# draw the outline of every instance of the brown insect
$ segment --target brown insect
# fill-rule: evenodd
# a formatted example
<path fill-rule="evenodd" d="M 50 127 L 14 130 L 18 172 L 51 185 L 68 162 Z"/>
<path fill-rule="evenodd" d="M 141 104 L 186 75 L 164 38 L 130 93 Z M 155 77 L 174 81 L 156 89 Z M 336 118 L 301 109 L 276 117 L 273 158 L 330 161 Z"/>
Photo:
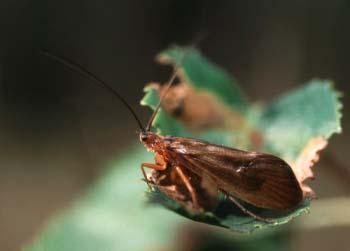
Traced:
<path fill-rule="evenodd" d="M 211 199 L 213 195 L 212 190 L 221 191 L 245 213 L 259 220 L 270 221 L 255 214 L 245 208 L 237 199 L 248 203 L 260 208 L 279 210 L 287 210 L 296 207 L 303 199 L 302 191 L 296 178 L 290 166 L 283 160 L 275 156 L 264 153 L 244 151 L 219 145 L 196 139 L 170 136 L 161 136 L 151 131 L 153 121 L 161 106 L 162 101 L 177 75 L 177 69 L 175 69 L 146 127 L 143 126 L 140 120 L 130 105 L 110 86 L 90 72 L 79 65 L 67 59 L 45 52 L 45 54 L 82 74 L 113 93 L 129 110 L 138 124 L 140 129 L 139 139 L 148 150 L 155 154 L 155 163 L 142 163 L 141 168 L 146 184 L 157 186 L 172 198 L 179 201 L 190 200 L 193 209 L 198 209 L 205 206 L 206 201 Z M 152 181 L 146 176 L 145 168 L 154 169 Z M 202 187 L 202 183 L 211 184 L 206 188 Z M 174 187 L 174 189 L 163 189 L 167 187 Z"/>

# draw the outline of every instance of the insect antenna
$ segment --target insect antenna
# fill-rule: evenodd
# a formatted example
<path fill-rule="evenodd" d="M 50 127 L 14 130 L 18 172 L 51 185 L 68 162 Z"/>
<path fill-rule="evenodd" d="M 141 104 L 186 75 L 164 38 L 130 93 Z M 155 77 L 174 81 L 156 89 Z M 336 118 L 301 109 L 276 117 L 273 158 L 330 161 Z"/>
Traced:
<path fill-rule="evenodd" d="M 142 124 L 140 120 L 133 109 L 125 99 L 113 88 L 105 82 L 99 78 L 97 76 L 80 65 L 67 58 L 60 56 L 54 54 L 46 50 L 41 50 L 42 53 L 52 59 L 66 66 L 71 69 L 76 71 L 79 73 L 92 81 L 102 87 L 114 94 L 127 108 L 131 113 L 135 119 L 139 127 L 142 132 L 145 132 L 145 129 Z"/>
<path fill-rule="evenodd" d="M 160 97 L 159 101 L 145 128 L 146 132 L 150 130 L 153 122 L 161 106 L 163 100 L 166 96 L 170 88 L 174 82 L 179 71 L 180 66 L 187 54 L 190 49 L 195 48 L 198 43 L 205 38 L 206 34 L 204 33 L 199 33 L 195 38 L 191 44 L 185 48 L 185 50 L 182 55 L 180 59 L 175 66 L 172 74 L 168 81 L 168 83 L 165 89 Z"/>
<path fill-rule="evenodd" d="M 177 66 L 175 66 L 175 68 L 171 76 L 168 81 L 168 83 L 165 88 L 165 89 L 160 97 L 159 101 L 157 105 L 154 110 L 154 111 L 149 120 L 145 129 L 147 131 L 145 132 L 150 131 L 152 124 L 161 106 L 163 100 L 167 94 L 175 80 L 178 72 L 179 67 Z"/>

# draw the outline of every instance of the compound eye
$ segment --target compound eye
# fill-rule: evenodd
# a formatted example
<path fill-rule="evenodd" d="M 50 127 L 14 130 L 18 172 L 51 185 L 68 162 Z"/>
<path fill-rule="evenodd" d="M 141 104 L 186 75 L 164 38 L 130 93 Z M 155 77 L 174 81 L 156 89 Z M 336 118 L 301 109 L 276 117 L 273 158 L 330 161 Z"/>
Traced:
<path fill-rule="evenodd" d="M 143 142 L 145 142 L 147 139 L 148 138 L 146 134 L 142 133 L 140 135 L 140 140 Z"/>

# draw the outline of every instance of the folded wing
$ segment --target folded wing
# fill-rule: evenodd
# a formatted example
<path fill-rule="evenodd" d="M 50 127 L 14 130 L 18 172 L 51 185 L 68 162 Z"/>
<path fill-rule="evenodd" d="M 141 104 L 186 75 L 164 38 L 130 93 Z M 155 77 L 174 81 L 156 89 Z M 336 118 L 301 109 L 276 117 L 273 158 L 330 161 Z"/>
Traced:
<path fill-rule="evenodd" d="M 255 152 L 248 152 L 221 146 L 198 140 L 183 138 L 172 138 L 167 148 L 172 157 L 180 164 L 201 176 L 209 178 L 217 184 L 218 188 L 228 194 L 261 208 L 276 209 L 280 210 L 292 208 L 298 205 L 302 200 L 302 192 L 298 182 L 290 166 L 283 160 L 273 155 Z"/>

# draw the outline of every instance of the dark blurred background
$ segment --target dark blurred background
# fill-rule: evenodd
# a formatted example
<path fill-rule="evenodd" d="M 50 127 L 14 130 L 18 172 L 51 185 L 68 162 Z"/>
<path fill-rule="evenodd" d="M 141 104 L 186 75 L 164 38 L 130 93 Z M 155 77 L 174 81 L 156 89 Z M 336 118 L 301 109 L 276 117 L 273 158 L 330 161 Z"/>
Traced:
<path fill-rule="evenodd" d="M 150 114 L 148 110 L 139 106 L 139 101 L 143 94 L 142 89 L 146 82 L 166 80 L 170 70 L 154 63 L 154 55 L 172 43 L 188 44 L 200 34 L 206 34 L 205 38 L 198 46 L 206 56 L 226 69 L 238 79 L 243 89 L 253 101 L 268 100 L 314 77 L 334 79 L 336 88 L 344 93 L 344 104 L 343 135 L 332 138 L 319 166 L 314 186 L 320 198 L 350 194 L 349 179 L 349 137 L 348 98 L 350 78 L 349 72 L 350 44 L 350 2 L 345 0 L 325 1 L 190 1 L 176 0 L 134 1 L 56 1 L 2 0 L 1 4 L 0 77 L 0 250 L 18 250 L 23 243 L 28 242 L 45 223 L 49 216 L 65 208 L 93 181 L 107 161 L 137 140 L 136 125 L 127 110 L 110 94 L 73 72 L 40 54 L 38 49 L 45 48 L 79 62 L 118 89 L 133 106 L 144 121 Z M 328 250 L 337 245 L 337 250 L 349 250 L 349 228 L 294 233 L 292 250 Z M 333 168 L 321 169 L 324 161 Z"/>

